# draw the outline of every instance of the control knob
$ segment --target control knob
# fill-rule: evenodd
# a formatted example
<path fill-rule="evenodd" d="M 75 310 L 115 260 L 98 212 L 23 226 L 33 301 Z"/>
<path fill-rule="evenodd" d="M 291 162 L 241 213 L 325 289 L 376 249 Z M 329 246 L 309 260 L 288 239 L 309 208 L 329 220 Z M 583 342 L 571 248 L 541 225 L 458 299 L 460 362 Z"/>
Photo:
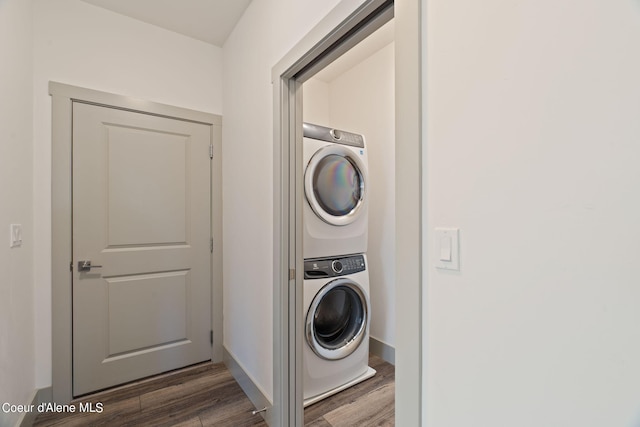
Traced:
<path fill-rule="evenodd" d="M 338 260 L 334 260 L 331 265 L 334 272 L 339 274 L 340 273 L 343 271 L 343 266 L 342 262 Z"/>

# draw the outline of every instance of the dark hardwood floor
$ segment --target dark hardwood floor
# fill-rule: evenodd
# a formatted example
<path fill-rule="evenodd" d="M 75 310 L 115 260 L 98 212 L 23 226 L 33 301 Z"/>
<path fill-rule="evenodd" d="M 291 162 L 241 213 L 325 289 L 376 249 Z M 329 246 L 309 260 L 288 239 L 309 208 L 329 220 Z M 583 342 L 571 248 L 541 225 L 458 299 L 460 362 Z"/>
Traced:
<path fill-rule="evenodd" d="M 95 410 L 100 402 L 103 409 L 101 413 L 45 413 L 38 416 L 33 426 L 168 426 L 191 427 L 224 426 L 267 426 L 262 417 L 251 413 L 255 409 L 224 365 L 207 363 L 186 369 L 88 396 L 72 402 L 77 409 L 81 403 L 92 403 Z M 376 376 L 305 409 L 305 425 L 318 427 L 365 426 L 391 426 L 394 422 L 394 367 L 375 356 L 370 356 L 370 366 L 377 370 Z"/>

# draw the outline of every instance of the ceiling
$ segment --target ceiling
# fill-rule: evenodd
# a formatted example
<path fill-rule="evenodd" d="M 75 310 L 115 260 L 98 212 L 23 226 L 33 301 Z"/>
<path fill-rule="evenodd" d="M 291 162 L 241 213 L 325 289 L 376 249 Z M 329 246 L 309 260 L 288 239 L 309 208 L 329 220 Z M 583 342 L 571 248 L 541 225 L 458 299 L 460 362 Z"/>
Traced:
<path fill-rule="evenodd" d="M 178 33 L 221 47 L 252 0 L 81 0 L 87 3 Z M 390 43 L 394 40 L 394 25 L 392 20 L 319 72 L 313 77 L 328 83 L 340 75 Z"/>
<path fill-rule="evenodd" d="M 97 0 L 82 0 L 85 2 L 157 26 L 221 47 L 252 0 Z"/>

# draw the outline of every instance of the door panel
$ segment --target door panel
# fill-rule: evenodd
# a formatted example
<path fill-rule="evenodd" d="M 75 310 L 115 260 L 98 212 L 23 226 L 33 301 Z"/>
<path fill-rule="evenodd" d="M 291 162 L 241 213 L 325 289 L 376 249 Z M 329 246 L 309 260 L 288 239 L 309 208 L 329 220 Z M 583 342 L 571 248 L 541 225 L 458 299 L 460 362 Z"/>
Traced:
<path fill-rule="evenodd" d="M 109 199 L 108 240 L 109 247 L 126 245 L 186 243 L 187 206 L 186 201 L 187 158 L 189 147 L 189 135 L 179 135 L 147 130 L 126 128 L 107 124 L 108 158 L 108 195 Z M 139 174 L 142 169 L 145 173 Z"/>
<path fill-rule="evenodd" d="M 108 355 L 115 355 L 135 351 L 141 348 L 150 348 L 188 340 L 187 328 L 189 311 L 187 298 L 191 284 L 188 270 L 147 275 L 137 275 L 106 279 L 108 291 L 108 323 L 109 337 Z M 146 316 L 139 316 L 143 311 Z"/>
<path fill-rule="evenodd" d="M 210 359 L 211 351 L 209 334 L 211 326 L 210 173 L 209 146 L 211 142 L 211 129 L 208 125 L 75 102 L 73 108 L 73 392 L 76 396 Z M 78 262 L 88 260 L 98 267 L 79 272 Z"/>

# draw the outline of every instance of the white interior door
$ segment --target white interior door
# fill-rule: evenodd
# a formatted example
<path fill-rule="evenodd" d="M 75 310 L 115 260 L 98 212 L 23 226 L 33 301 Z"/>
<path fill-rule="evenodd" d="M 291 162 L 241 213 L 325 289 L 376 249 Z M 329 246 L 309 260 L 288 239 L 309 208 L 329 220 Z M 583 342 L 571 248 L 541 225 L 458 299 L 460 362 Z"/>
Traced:
<path fill-rule="evenodd" d="M 210 156 L 211 126 L 203 124 L 100 106 L 73 102 L 73 119 L 73 392 L 76 396 L 210 359 L 211 301 L 211 161 Z M 91 261 L 91 268 L 82 272 L 81 263 Z"/>

